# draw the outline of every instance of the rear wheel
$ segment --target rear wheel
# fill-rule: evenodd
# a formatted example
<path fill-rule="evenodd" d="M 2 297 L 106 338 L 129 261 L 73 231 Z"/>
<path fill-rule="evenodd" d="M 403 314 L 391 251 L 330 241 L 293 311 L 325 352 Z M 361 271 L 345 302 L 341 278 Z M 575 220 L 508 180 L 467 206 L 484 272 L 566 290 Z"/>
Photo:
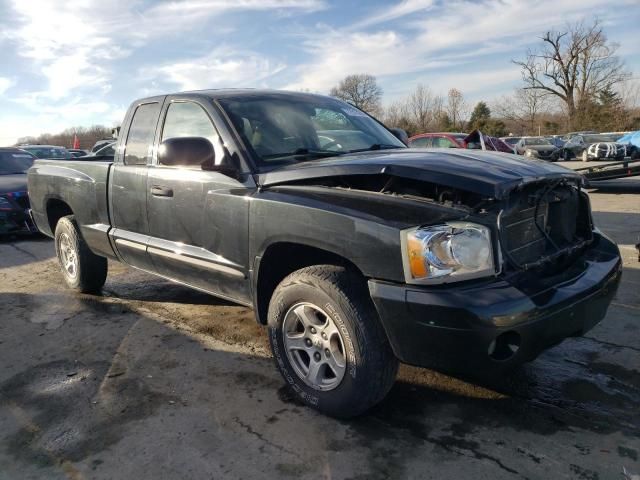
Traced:
<path fill-rule="evenodd" d="M 383 399 L 394 382 L 398 367 L 398 362 L 391 349 L 362 277 L 342 267 L 329 265 L 321 265 L 301 269 L 286 277 L 275 290 L 270 303 L 268 319 L 270 344 L 278 368 L 287 383 L 302 402 L 326 414 L 346 418 L 362 413 Z"/>
<path fill-rule="evenodd" d="M 60 219 L 56 225 L 54 238 L 57 257 L 65 281 L 68 287 L 83 293 L 91 293 L 100 291 L 106 280 L 108 267 L 106 258 L 94 254 L 87 246 L 72 215 Z"/>

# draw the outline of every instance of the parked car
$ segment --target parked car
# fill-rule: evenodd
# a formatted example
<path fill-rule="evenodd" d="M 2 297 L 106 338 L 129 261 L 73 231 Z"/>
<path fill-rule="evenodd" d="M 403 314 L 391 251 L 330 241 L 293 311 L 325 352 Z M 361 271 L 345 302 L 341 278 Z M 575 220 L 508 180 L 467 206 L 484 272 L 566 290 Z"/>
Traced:
<path fill-rule="evenodd" d="M 612 160 L 622 160 L 627 154 L 627 145 L 622 143 L 617 142 L 619 135 L 610 135 L 598 134 L 596 135 L 576 135 L 566 142 L 562 149 L 561 157 L 565 160 L 569 160 L 572 158 L 578 158 L 585 162 L 592 160 L 599 160 L 603 159 Z"/>
<path fill-rule="evenodd" d="M 581 135 L 586 135 L 599 134 L 599 132 L 595 131 L 590 131 L 586 130 L 588 131 L 583 131 L 569 132 L 565 134 L 562 138 L 565 142 L 576 136 Z"/>
<path fill-rule="evenodd" d="M 566 142 L 561 136 L 557 135 L 554 135 L 545 137 L 548 140 L 557 148 L 562 148 Z"/>
<path fill-rule="evenodd" d="M 42 159 L 70 159 L 74 158 L 73 156 L 66 148 L 57 146 L 47 145 L 21 145 L 19 148 L 28 152 L 32 154 L 36 157 Z"/>
<path fill-rule="evenodd" d="M 85 156 L 89 153 L 85 150 L 79 149 L 67 149 L 68 152 L 74 157 L 80 157 Z"/>
<path fill-rule="evenodd" d="M 0 148 L 0 235 L 38 232 L 28 213 L 30 205 L 27 190 L 27 171 L 32 165 L 35 159 L 33 155 L 23 150 L 15 148 Z"/>
<path fill-rule="evenodd" d="M 559 156 L 559 149 L 554 145 L 545 137 L 523 137 L 515 144 L 515 149 L 518 154 L 531 158 L 537 158 L 550 161 L 556 161 Z"/>
<path fill-rule="evenodd" d="M 515 146 L 522 137 L 510 136 L 506 136 L 508 137 L 500 137 L 500 140 L 512 147 L 515 148 Z"/>
<path fill-rule="evenodd" d="M 414 148 L 466 148 L 464 140 L 468 134 L 464 133 L 452 133 L 446 132 L 444 133 L 425 133 L 416 135 L 409 138 L 409 147 Z"/>
<path fill-rule="evenodd" d="M 94 153 L 99 150 L 110 144 L 114 142 L 113 138 L 109 139 L 105 139 L 96 141 L 96 142 L 89 153 Z"/>
<path fill-rule="evenodd" d="M 498 374 L 532 359 L 565 338 L 586 333 L 603 318 L 620 281 L 621 259 L 617 246 L 592 225 L 588 196 L 581 189 L 583 176 L 557 165 L 496 152 L 408 149 L 391 131 L 362 111 L 337 99 L 313 94 L 256 90 L 212 90 L 151 97 L 134 102 L 127 112 L 113 162 L 37 161 L 28 174 L 34 221 L 42 232 L 53 237 L 63 279 L 70 288 L 83 292 L 98 292 L 106 281 L 107 257 L 255 309 L 257 321 L 267 327 L 274 362 L 297 399 L 325 413 L 341 417 L 358 415 L 383 399 L 393 384 L 399 361 L 446 371 Z M 340 130 L 348 138 L 367 139 L 367 147 L 348 149 L 330 131 Z"/>
<path fill-rule="evenodd" d="M 409 147 L 414 148 L 452 148 L 477 149 L 495 151 L 500 151 L 508 153 L 513 153 L 513 148 L 496 137 L 491 137 L 477 130 L 475 130 L 469 134 L 463 133 L 427 133 L 419 134 L 409 138 Z"/>
<path fill-rule="evenodd" d="M 640 159 L 640 131 L 633 131 L 625 134 L 617 140 L 617 143 L 627 145 L 627 153 L 630 158 L 634 160 Z"/>

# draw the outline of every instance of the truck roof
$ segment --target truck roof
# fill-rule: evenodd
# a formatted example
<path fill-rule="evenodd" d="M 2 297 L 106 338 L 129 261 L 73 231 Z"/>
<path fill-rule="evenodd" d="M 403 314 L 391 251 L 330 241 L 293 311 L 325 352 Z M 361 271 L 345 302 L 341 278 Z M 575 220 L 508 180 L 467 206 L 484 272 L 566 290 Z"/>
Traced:
<path fill-rule="evenodd" d="M 135 103 L 144 102 L 148 100 L 155 100 L 161 97 L 168 96 L 205 96 L 213 99 L 236 96 L 256 96 L 268 94 L 275 95 L 305 97 L 327 97 L 327 95 L 274 89 L 235 88 L 225 88 L 223 89 L 211 89 L 195 90 L 179 92 L 175 92 L 138 99 Z"/>

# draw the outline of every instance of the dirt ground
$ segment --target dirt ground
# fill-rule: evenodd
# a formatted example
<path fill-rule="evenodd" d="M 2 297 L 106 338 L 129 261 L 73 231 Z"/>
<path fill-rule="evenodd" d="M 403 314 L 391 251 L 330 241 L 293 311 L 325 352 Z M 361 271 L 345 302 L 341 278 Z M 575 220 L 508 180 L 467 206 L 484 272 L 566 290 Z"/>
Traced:
<path fill-rule="evenodd" d="M 597 225 L 620 244 L 625 264 L 623 282 L 605 320 L 583 338 L 568 339 L 510 377 L 479 385 L 421 369 L 403 367 L 389 398 L 365 416 L 351 421 L 336 421 L 294 403 L 269 357 L 265 333 L 255 322 L 251 311 L 112 263 L 103 296 L 77 295 L 65 290 L 53 256 L 53 244 L 48 238 L 0 240 L 0 479 L 262 479 L 266 478 L 339 479 L 512 479 L 624 479 L 623 467 L 630 476 L 640 474 L 640 268 L 634 246 L 640 233 L 640 179 L 610 182 L 590 192 Z"/>

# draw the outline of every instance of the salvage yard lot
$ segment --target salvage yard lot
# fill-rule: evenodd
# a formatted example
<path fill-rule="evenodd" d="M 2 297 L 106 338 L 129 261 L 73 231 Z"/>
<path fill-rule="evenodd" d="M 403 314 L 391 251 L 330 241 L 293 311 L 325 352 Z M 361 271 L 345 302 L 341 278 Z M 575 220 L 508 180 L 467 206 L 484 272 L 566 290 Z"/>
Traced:
<path fill-rule="evenodd" d="M 404 366 L 388 399 L 365 416 L 349 421 L 332 420 L 293 402 L 269 356 L 265 332 L 255 322 L 251 311 L 113 263 L 102 296 L 72 294 L 63 287 L 50 239 L 3 240 L 0 249 L 0 479 L 259 478 L 393 479 L 398 478 L 541 478 L 623 479 L 622 470 L 640 475 L 640 267 L 634 247 L 640 227 L 640 179 L 612 181 L 590 191 L 596 224 L 620 244 L 625 264 L 622 284 L 605 320 L 584 338 L 569 339 L 511 376 L 497 381 L 467 382 L 428 371 Z"/>

